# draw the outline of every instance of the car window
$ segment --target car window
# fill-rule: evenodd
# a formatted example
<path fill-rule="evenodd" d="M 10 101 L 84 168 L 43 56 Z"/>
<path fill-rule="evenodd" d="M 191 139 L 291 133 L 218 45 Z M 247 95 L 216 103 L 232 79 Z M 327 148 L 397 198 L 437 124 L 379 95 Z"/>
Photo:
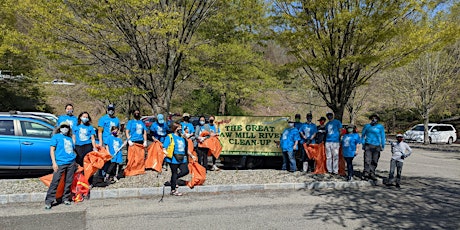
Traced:
<path fill-rule="evenodd" d="M 41 124 L 35 122 L 25 121 L 21 121 L 21 125 L 23 134 L 23 136 L 33 137 L 37 137 L 50 138 L 52 135 L 53 130 L 50 128 Z"/>
<path fill-rule="evenodd" d="M 15 134 L 14 129 L 14 125 L 13 120 L 0 120 L 0 135 L 7 135 L 14 136 Z"/>
<path fill-rule="evenodd" d="M 442 126 L 440 129 L 440 131 L 453 131 L 453 127 L 449 126 Z"/>

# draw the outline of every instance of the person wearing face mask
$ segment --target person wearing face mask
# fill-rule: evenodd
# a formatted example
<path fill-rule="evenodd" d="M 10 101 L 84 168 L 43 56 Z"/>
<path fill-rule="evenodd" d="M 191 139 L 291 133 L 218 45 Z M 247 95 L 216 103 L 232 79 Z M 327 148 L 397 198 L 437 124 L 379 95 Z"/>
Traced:
<path fill-rule="evenodd" d="M 326 118 L 324 117 L 322 117 L 318 120 L 319 124 L 317 127 L 317 132 L 315 136 L 315 142 L 318 144 L 320 144 L 325 142 L 326 132 L 326 128 L 325 124 Z"/>
<path fill-rule="evenodd" d="M 312 115 L 313 114 L 309 113 L 306 116 L 307 122 L 303 124 L 299 131 L 300 131 L 301 138 L 299 148 L 300 149 L 302 154 L 303 170 L 305 172 L 313 172 L 314 170 L 314 159 L 309 159 L 303 146 L 304 143 L 308 144 L 307 145 L 311 144 L 315 144 L 315 139 L 317 131 L 317 127 L 316 126 L 312 121 Z"/>
<path fill-rule="evenodd" d="M 95 139 L 96 132 L 91 124 L 91 118 L 88 112 L 82 112 L 78 117 L 78 124 L 73 131 L 76 140 L 75 145 L 75 150 L 77 154 L 76 162 L 83 167 L 83 161 L 86 154 L 92 151 L 97 151 Z"/>
<path fill-rule="evenodd" d="M 380 119 L 377 114 L 374 114 L 369 117 L 371 123 L 364 125 L 361 136 L 363 141 L 364 159 L 364 167 L 363 178 L 369 178 L 373 180 L 377 180 L 375 173 L 375 169 L 377 168 L 378 162 L 380 156 L 380 152 L 384 150 L 386 140 L 385 135 L 385 131 L 383 125 L 378 123 Z"/>
<path fill-rule="evenodd" d="M 346 131 L 347 133 L 342 137 L 341 144 L 342 148 L 343 156 L 346 162 L 347 168 L 347 181 L 353 181 L 353 166 L 352 162 L 354 158 L 357 154 L 357 145 L 361 144 L 361 139 L 356 131 L 354 126 L 348 126 Z"/>
<path fill-rule="evenodd" d="M 295 172 L 296 170 L 296 161 L 295 157 L 294 150 L 296 150 L 298 146 L 298 142 L 300 141 L 300 137 L 298 129 L 295 128 L 294 123 L 295 122 L 289 121 L 288 122 L 289 127 L 283 130 L 282 135 L 281 134 L 279 146 L 282 150 L 283 160 L 283 164 L 281 170 L 285 171 L 288 170 L 291 172 Z M 288 161 L 289 163 L 289 169 L 288 168 Z"/>
<path fill-rule="evenodd" d="M 208 153 L 209 149 L 207 148 L 198 147 L 197 141 L 198 142 L 202 143 L 209 137 L 202 137 L 200 136 L 203 131 L 206 131 L 211 132 L 210 125 L 206 123 L 205 117 L 204 116 L 200 116 L 199 120 L 199 124 L 196 126 L 195 131 L 195 135 L 197 142 L 195 142 L 196 151 L 198 156 L 198 163 L 207 169 L 208 169 Z"/>
<path fill-rule="evenodd" d="M 209 119 L 209 125 L 211 133 L 210 136 L 218 136 L 220 133 L 220 129 L 214 124 L 215 118 L 214 116 L 210 116 Z M 216 171 L 221 170 L 217 167 L 216 162 L 216 157 L 212 156 L 212 165 L 211 169 L 212 171 Z"/>
<path fill-rule="evenodd" d="M 107 169 L 107 172 L 105 176 L 105 181 L 116 182 L 118 182 L 119 176 L 118 174 L 119 170 L 119 166 L 122 162 L 122 156 L 121 149 L 123 145 L 123 141 L 118 137 L 119 133 L 119 131 L 118 127 L 114 126 L 111 129 L 111 136 L 109 136 L 108 140 L 108 144 L 106 147 L 107 151 L 111 154 L 112 158 L 110 162 L 110 164 Z"/>
<path fill-rule="evenodd" d="M 163 146 L 163 150 L 165 157 L 165 161 L 169 164 L 171 171 L 171 178 L 170 182 L 171 190 L 170 194 L 174 196 L 182 196 L 183 194 L 178 191 L 177 183 L 177 179 L 182 177 L 188 174 L 189 172 L 187 161 L 187 153 L 191 158 L 195 158 L 192 153 L 188 152 L 187 141 L 182 135 L 182 128 L 180 124 L 174 121 L 171 126 L 172 133 L 170 138 L 166 138 Z M 174 144 L 173 156 L 170 158 L 166 157 L 168 148 L 173 142 Z"/>
<path fill-rule="evenodd" d="M 78 123 L 77 117 L 73 115 L 74 109 L 72 104 L 67 104 L 65 107 L 65 109 L 66 113 L 62 115 L 59 116 L 56 125 L 66 122 L 69 123 L 71 128 L 74 129 L 77 125 L 77 121 Z"/>
<path fill-rule="evenodd" d="M 326 156 L 326 166 L 328 173 L 334 175 L 334 176 L 338 175 L 339 156 L 340 142 L 340 136 L 342 127 L 342 123 L 338 120 L 334 119 L 334 115 L 331 111 L 326 114 L 328 121 L 326 124 L 326 138 L 325 142 Z"/>
<path fill-rule="evenodd" d="M 100 145 L 103 146 L 107 145 L 107 143 L 106 139 L 111 135 L 110 133 L 111 127 L 115 126 L 119 128 L 120 124 L 119 120 L 115 115 L 115 107 L 112 103 L 107 106 L 107 114 L 101 117 L 98 122 L 98 136 Z"/>
<path fill-rule="evenodd" d="M 54 135 L 51 137 L 50 146 L 50 156 L 52 161 L 53 173 L 53 177 L 46 195 L 45 202 L 45 209 L 51 209 L 53 203 L 56 199 L 56 194 L 58 185 L 60 180 L 63 173 L 65 174 L 65 181 L 64 192 L 62 200 L 65 205 L 70 205 L 71 193 L 71 186 L 76 168 L 76 162 L 75 164 L 76 155 L 74 152 L 74 143 L 71 137 L 72 132 L 70 124 L 66 122 L 61 122 Z"/>
<path fill-rule="evenodd" d="M 128 121 L 126 128 L 125 134 L 128 141 L 129 146 L 133 146 L 135 142 L 136 143 L 141 144 L 145 147 L 147 147 L 147 127 L 146 127 L 144 122 L 140 120 L 141 116 L 140 111 L 141 110 L 137 109 L 132 112 L 134 119 Z"/>
<path fill-rule="evenodd" d="M 150 127 L 150 129 L 152 136 L 153 141 L 159 141 L 162 143 L 164 143 L 165 138 L 169 132 L 169 128 L 166 122 L 165 121 L 164 116 L 163 114 L 159 114 L 157 115 L 157 119 Z"/>

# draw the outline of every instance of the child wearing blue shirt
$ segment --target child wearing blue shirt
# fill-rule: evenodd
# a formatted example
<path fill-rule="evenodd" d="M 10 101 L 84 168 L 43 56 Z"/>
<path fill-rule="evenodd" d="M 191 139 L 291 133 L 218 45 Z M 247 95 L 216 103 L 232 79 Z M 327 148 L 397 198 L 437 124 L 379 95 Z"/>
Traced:
<path fill-rule="evenodd" d="M 52 205 L 56 198 L 56 193 L 59 182 L 63 173 L 65 173 L 65 180 L 64 193 L 62 199 L 63 203 L 70 206 L 71 192 L 71 186 L 76 168 L 75 160 L 76 156 L 74 152 L 74 143 L 71 137 L 71 127 L 69 123 L 63 122 L 59 126 L 57 133 L 52 136 L 50 144 L 50 156 L 52 161 L 53 173 L 53 177 L 46 195 L 45 202 L 45 209 L 51 209 Z"/>
<path fill-rule="evenodd" d="M 348 126 L 350 127 L 347 127 L 347 132 L 342 138 L 341 143 L 343 156 L 346 162 L 347 166 L 347 175 L 348 173 L 347 180 L 349 181 L 353 181 L 353 166 L 352 162 L 354 158 L 357 154 L 357 145 L 361 143 L 359 135 L 355 130 L 356 129 L 352 126 Z"/>
<path fill-rule="evenodd" d="M 75 150 L 77 154 L 76 162 L 83 167 L 84 158 L 86 154 L 92 151 L 97 151 L 96 146 L 95 137 L 96 133 L 94 128 L 91 124 L 92 120 L 88 113 L 89 112 L 82 112 L 78 117 L 78 124 L 73 131 L 76 140 L 75 145 Z"/>
<path fill-rule="evenodd" d="M 123 146 L 123 140 L 118 137 L 119 133 L 119 131 L 118 127 L 114 126 L 111 129 L 111 136 L 107 138 L 107 143 L 108 143 L 106 147 L 107 151 L 111 154 L 112 158 L 105 177 L 105 181 L 109 181 L 118 182 L 119 176 L 118 177 L 119 166 L 122 162 L 122 155 L 121 150 Z"/>

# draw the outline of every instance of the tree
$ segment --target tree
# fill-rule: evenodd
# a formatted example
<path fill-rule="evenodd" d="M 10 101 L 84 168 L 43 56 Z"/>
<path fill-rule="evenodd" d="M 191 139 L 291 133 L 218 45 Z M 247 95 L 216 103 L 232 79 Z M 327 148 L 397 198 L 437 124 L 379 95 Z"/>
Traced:
<path fill-rule="evenodd" d="M 211 14 L 216 0 L 183 0 L 179 1 L 157 0 L 69 0 L 63 1 L 33 0 L 25 0 L 18 3 L 18 7 L 25 17 L 31 19 L 34 26 L 30 32 L 42 45 L 42 49 L 47 52 L 48 56 L 54 58 L 62 71 L 70 77 L 78 79 L 92 86 L 89 92 L 101 98 L 112 102 L 121 96 L 125 95 L 135 102 L 132 96 L 142 98 L 151 108 L 152 112 L 159 113 L 169 111 L 172 94 L 179 79 L 186 78 L 183 69 L 183 64 L 190 51 L 197 44 L 191 43 L 198 28 Z"/>
<path fill-rule="evenodd" d="M 449 47 L 440 51 L 428 52 L 424 53 L 421 57 L 408 65 L 400 68 L 393 72 L 393 88 L 397 91 L 398 95 L 406 98 L 410 98 L 414 109 L 422 117 L 425 126 L 424 133 L 424 144 L 430 143 L 428 132 L 428 125 L 431 113 L 435 107 L 445 104 L 446 101 L 451 101 L 446 97 L 454 90 L 458 90 L 460 81 L 460 41 L 457 45 Z"/>
<path fill-rule="evenodd" d="M 454 25 L 450 24 L 443 28 L 446 24 L 429 27 L 426 21 L 431 20 L 429 16 L 438 5 L 436 1 L 422 1 L 414 0 L 410 1 L 394 0 L 387 1 L 365 0 L 354 1 L 344 0 L 297 1 L 285 0 L 283 1 L 275 1 L 276 18 L 278 22 L 275 32 L 279 34 L 279 41 L 290 49 L 291 53 L 297 57 L 299 67 L 303 69 L 326 104 L 335 114 L 337 119 L 341 120 L 347 104 L 357 87 L 361 86 L 377 73 L 393 65 L 411 58 L 415 58 L 427 45 L 435 43 L 444 44 L 446 40 L 451 40 L 457 32 Z"/>
<path fill-rule="evenodd" d="M 217 113 L 223 115 L 230 113 L 233 114 L 238 111 L 229 111 L 228 107 L 235 107 L 227 103 L 249 98 L 257 92 L 263 92 L 266 88 L 274 86 L 274 81 L 273 67 L 270 62 L 264 58 L 264 50 L 263 43 L 266 38 L 268 25 L 268 19 L 267 15 L 268 9 L 265 1 L 259 0 L 244 0 L 240 1 L 221 1 L 214 6 L 219 9 L 199 28 L 197 38 L 204 43 L 194 49 L 193 56 L 187 64 L 191 67 L 191 76 L 195 76 L 200 82 L 201 87 L 218 95 L 218 100 L 219 104 Z"/>

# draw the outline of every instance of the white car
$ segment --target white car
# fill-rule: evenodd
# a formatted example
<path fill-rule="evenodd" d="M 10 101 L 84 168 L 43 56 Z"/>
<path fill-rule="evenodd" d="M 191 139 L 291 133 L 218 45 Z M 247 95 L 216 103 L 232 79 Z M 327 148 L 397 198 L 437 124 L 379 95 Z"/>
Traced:
<path fill-rule="evenodd" d="M 429 123 L 428 126 L 429 143 L 444 143 L 451 144 L 457 140 L 457 136 L 455 128 L 449 124 L 445 124 Z M 411 142 L 418 142 L 423 143 L 424 139 L 424 124 L 418 124 L 409 130 L 404 133 L 404 137 L 406 141 Z"/>

